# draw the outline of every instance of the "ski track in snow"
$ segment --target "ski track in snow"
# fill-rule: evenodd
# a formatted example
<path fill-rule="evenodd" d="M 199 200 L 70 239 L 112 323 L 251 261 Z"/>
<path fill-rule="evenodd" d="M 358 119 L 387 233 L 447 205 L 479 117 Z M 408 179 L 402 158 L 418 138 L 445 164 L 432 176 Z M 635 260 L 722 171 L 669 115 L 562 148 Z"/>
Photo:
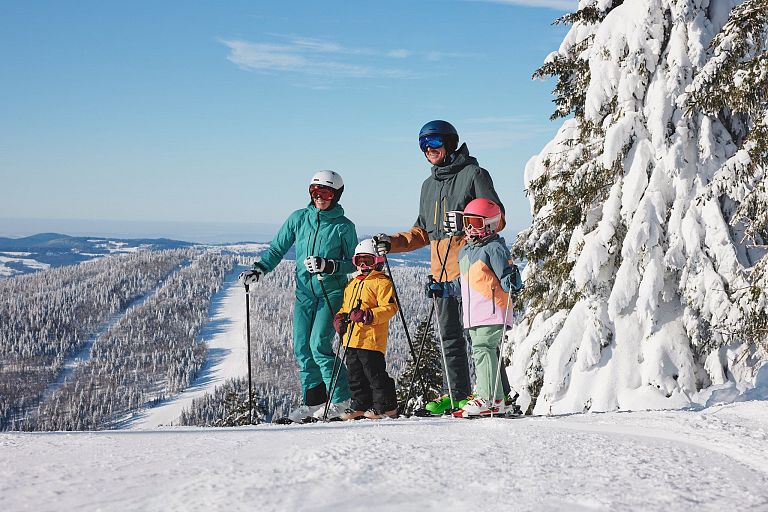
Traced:
<path fill-rule="evenodd" d="M 241 268 L 236 267 L 234 271 L 228 275 L 221 289 L 212 299 L 209 314 L 209 321 L 200 334 L 200 339 L 209 344 L 205 363 L 192 385 L 183 392 L 163 401 L 159 404 L 136 414 L 125 422 L 122 426 L 134 429 L 149 429 L 177 422 L 183 409 L 191 405 L 192 400 L 212 391 L 215 387 L 224 383 L 228 379 L 247 375 L 245 329 L 245 301 L 244 290 L 238 279 Z"/>
<path fill-rule="evenodd" d="M 45 402 L 65 384 L 68 379 L 72 377 L 79 366 L 86 363 L 90 359 L 93 346 L 97 340 L 103 336 L 113 327 L 117 324 L 134 308 L 139 307 L 155 296 L 160 288 L 167 283 L 169 279 L 175 272 L 170 272 L 167 276 L 160 281 L 156 286 L 128 303 L 128 304 L 102 323 L 97 329 L 95 333 L 88 338 L 80 349 L 65 361 L 59 374 L 55 380 L 47 386 L 42 395 L 40 402 Z"/>
<path fill-rule="evenodd" d="M 169 427 L 153 431 L 113 431 L 70 433 L 0 433 L 0 488 L 5 510 L 179 510 L 190 511 L 217 510 L 502 510 L 592 511 L 615 510 L 661 511 L 678 510 L 768 510 L 768 403 L 763 401 L 697 411 L 656 411 L 468 421 L 446 418 L 367 421 L 289 426 L 266 425 L 223 429 Z"/>

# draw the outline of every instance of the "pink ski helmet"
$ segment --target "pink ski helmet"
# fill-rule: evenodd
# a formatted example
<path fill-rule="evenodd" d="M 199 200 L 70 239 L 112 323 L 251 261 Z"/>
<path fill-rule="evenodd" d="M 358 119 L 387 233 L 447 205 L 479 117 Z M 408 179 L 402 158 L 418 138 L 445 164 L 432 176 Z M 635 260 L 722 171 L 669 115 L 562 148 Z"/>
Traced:
<path fill-rule="evenodd" d="M 501 208 L 494 202 L 490 200 L 482 198 L 477 198 L 468 203 L 465 208 L 463 214 L 463 225 L 466 236 L 478 238 L 482 238 L 496 234 L 501 218 Z"/>

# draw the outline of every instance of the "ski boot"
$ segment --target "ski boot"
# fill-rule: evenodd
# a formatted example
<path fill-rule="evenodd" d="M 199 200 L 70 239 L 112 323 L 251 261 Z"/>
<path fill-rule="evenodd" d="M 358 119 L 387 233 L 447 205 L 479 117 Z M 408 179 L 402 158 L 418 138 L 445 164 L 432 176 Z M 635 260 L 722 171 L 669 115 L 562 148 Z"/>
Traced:
<path fill-rule="evenodd" d="M 366 417 L 365 414 L 366 411 L 358 410 L 352 408 L 348 408 L 339 416 L 342 420 L 346 421 L 350 421 L 363 419 Z"/>
<path fill-rule="evenodd" d="M 350 408 L 350 400 L 348 399 L 342 402 L 332 403 L 328 406 L 328 410 L 326 418 L 327 421 L 342 421 L 341 415 L 345 413 L 346 410 Z M 325 407 L 321 405 L 321 408 L 313 414 L 315 421 L 322 421 L 325 411 Z"/>
<path fill-rule="evenodd" d="M 506 407 L 503 399 L 498 399 L 494 400 L 479 398 L 479 397 L 468 401 L 463 407 L 463 408 L 453 413 L 453 416 L 459 418 L 485 417 L 498 416 L 504 416 L 506 413 Z"/>
<path fill-rule="evenodd" d="M 382 412 L 375 408 L 372 408 L 367 410 L 364 414 L 365 417 L 369 419 L 373 419 L 394 418 L 398 416 L 396 408 L 394 409 Z"/>
<path fill-rule="evenodd" d="M 290 424 L 294 423 L 299 424 L 308 423 L 316 421 L 313 416 L 319 409 L 322 413 L 325 404 L 311 406 L 303 405 L 291 411 L 291 412 L 288 416 L 279 418 L 273 422 L 277 424 Z"/>
<path fill-rule="evenodd" d="M 440 416 L 444 414 L 449 414 L 451 411 L 451 399 L 447 394 L 430 402 L 428 402 L 424 408 L 414 411 L 414 415 L 423 417 L 434 416 Z M 461 400 L 454 398 L 453 401 L 454 408 L 460 409 L 467 403 L 470 397 Z"/>

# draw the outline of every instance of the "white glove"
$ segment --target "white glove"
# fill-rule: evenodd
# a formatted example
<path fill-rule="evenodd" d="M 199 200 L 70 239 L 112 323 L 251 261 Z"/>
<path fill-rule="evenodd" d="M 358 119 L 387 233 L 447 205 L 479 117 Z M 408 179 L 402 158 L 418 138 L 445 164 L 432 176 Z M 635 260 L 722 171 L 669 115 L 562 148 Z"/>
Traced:
<path fill-rule="evenodd" d="M 242 272 L 239 277 L 240 282 L 244 285 L 247 286 L 258 282 L 260 277 L 263 275 L 264 271 L 257 267 L 253 267 L 253 268 Z"/>
<path fill-rule="evenodd" d="M 379 256 L 383 256 L 390 252 L 391 248 L 391 237 L 383 233 L 379 233 L 373 237 L 377 252 Z"/>
<path fill-rule="evenodd" d="M 304 264 L 308 272 L 312 274 L 325 273 L 331 274 L 335 272 L 336 266 L 335 262 L 333 260 L 327 259 L 317 256 L 309 256 L 304 260 Z"/>
<path fill-rule="evenodd" d="M 456 236 L 460 234 L 463 230 L 463 211 L 448 211 L 445 218 L 444 223 L 444 231 L 447 236 Z"/>

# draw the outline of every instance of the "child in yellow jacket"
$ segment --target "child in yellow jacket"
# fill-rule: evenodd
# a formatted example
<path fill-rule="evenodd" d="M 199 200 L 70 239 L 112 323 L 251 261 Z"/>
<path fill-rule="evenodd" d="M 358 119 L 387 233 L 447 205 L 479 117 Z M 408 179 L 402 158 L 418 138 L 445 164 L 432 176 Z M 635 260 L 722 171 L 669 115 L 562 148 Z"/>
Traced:
<path fill-rule="evenodd" d="M 377 255 L 374 240 L 366 239 L 357 245 L 352 261 L 360 273 L 350 281 L 344 292 L 343 305 L 334 318 L 334 326 L 344 344 L 348 344 L 345 357 L 351 394 L 350 408 L 339 417 L 348 420 L 366 418 L 375 419 L 397 416 L 397 402 L 394 380 L 387 374 L 385 359 L 389 320 L 398 312 L 391 279 L 382 272 L 383 258 Z"/>

